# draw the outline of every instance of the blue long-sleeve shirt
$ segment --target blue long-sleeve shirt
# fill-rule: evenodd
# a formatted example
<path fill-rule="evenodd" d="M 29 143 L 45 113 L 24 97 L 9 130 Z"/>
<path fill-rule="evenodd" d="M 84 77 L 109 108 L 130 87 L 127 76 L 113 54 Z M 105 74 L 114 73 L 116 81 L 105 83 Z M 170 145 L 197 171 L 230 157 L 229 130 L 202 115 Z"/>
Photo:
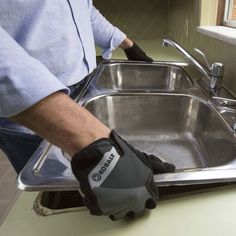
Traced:
<path fill-rule="evenodd" d="M 62 90 L 68 93 L 69 91 L 66 86 L 72 85 L 80 81 L 96 67 L 96 63 L 95 44 L 103 48 L 103 58 L 108 59 L 111 57 L 111 52 L 125 39 L 126 35 L 107 21 L 93 5 L 92 0 L 0 0 L 0 117 L 8 117 L 17 114 L 31 106 L 54 92 Z"/>

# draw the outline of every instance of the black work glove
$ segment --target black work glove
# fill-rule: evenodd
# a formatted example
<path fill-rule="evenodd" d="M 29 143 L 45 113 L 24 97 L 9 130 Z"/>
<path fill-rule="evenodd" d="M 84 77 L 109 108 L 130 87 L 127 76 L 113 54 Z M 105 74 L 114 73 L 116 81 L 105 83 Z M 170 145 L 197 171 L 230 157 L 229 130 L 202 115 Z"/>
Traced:
<path fill-rule="evenodd" d="M 133 218 L 142 215 L 144 212 L 145 208 L 152 209 L 156 207 L 156 203 L 158 199 L 158 189 L 153 178 L 153 173 L 173 172 L 175 168 L 173 165 L 163 162 L 155 156 L 145 154 L 135 149 L 127 143 L 114 131 L 111 132 L 110 139 L 106 138 L 100 139 L 91 144 L 80 152 L 73 156 L 71 163 L 73 173 L 79 181 L 81 190 L 84 195 L 84 202 L 92 215 L 108 215 L 113 221 L 127 216 Z"/>
<path fill-rule="evenodd" d="M 125 53 L 128 59 L 129 60 L 136 61 L 140 61 L 153 62 L 153 59 L 147 56 L 143 50 L 134 42 L 133 41 L 133 46 L 129 48 L 125 49 L 124 50 Z"/>

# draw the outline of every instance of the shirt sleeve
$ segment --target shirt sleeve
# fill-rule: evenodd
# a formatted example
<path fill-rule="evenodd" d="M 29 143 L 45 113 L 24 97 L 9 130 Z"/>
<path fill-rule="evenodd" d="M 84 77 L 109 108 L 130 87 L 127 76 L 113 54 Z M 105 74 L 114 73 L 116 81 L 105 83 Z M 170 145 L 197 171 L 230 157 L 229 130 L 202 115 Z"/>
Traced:
<path fill-rule="evenodd" d="M 103 53 L 102 55 L 104 59 L 110 59 L 112 55 L 112 50 L 116 49 L 125 39 L 128 36 L 121 31 L 116 27 L 114 26 L 108 21 L 106 19 L 93 5 L 93 4 L 92 0 L 89 0 L 90 17 L 91 19 L 93 33 L 95 41 L 95 43 L 103 49 Z"/>
<path fill-rule="evenodd" d="M 23 111 L 31 106 L 35 104 L 44 98 L 57 91 L 61 91 L 69 93 L 69 89 L 62 84 L 44 65 L 34 58 L 29 55 L 0 25 L 0 117 L 9 117 L 19 113 Z"/>

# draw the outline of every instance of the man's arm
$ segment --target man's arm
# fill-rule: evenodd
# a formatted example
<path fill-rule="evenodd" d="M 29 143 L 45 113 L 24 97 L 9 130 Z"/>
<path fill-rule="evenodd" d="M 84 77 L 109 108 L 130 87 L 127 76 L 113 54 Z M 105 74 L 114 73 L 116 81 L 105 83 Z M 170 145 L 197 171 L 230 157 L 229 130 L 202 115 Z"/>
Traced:
<path fill-rule="evenodd" d="M 57 92 L 45 98 L 33 106 L 22 112 L 12 117 L 12 120 L 16 121 L 22 124 L 50 142 L 51 143 L 61 148 L 71 156 L 72 156 L 80 151 L 91 143 L 99 139 L 106 137 L 108 138 L 110 134 L 110 129 L 108 128 L 98 120 L 90 113 L 85 109 L 77 104 L 65 94 L 62 92 Z"/>
<path fill-rule="evenodd" d="M 88 5 L 90 12 L 90 16 L 95 43 L 103 49 L 103 53 L 102 57 L 105 59 L 110 59 L 112 54 L 112 50 L 117 49 L 115 48 L 119 47 L 123 49 L 126 55 L 129 60 L 138 61 L 143 61 L 152 62 L 153 60 L 152 58 L 148 57 L 142 49 L 134 42 L 130 39 L 121 31 L 116 27 L 114 26 L 108 21 L 106 19 L 93 5 L 92 0 L 88 0 Z"/>
<path fill-rule="evenodd" d="M 83 108 L 78 105 L 63 92 L 70 92 L 44 65 L 29 55 L 0 25 L 0 116 L 5 117 L 12 117 L 13 120 L 18 122 L 31 129 L 44 138 L 63 149 L 71 155 L 95 140 L 102 137 L 108 137 L 110 130 Z"/>
<path fill-rule="evenodd" d="M 7 32 L 0 26 L 0 117 L 8 117 L 17 114 L 35 104 L 44 98 L 57 91 L 63 91 L 69 94 L 69 89 L 62 84 L 42 63 L 29 55 Z"/>
<path fill-rule="evenodd" d="M 99 10 L 94 7 L 93 2 L 92 0 L 87 0 L 90 13 L 90 17 L 95 43 L 97 45 L 103 49 L 103 53 L 102 55 L 104 59 L 110 59 L 112 54 L 112 50 L 113 50 L 121 45 L 124 40 L 126 40 L 127 36 L 119 29 L 111 24 L 99 11 Z"/>

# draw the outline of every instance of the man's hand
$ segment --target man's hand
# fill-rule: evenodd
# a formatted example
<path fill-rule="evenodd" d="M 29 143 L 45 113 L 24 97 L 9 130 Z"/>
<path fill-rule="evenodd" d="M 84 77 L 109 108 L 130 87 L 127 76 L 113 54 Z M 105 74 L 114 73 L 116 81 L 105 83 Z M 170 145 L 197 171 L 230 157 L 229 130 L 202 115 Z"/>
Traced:
<path fill-rule="evenodd" d="M 155 156 L 151 155 L 150 156 L 135 149 L 125 141 L 114 131 L 112 131 L 110 137 L 97 140 L 81 151 L 73 156 L 71 164 L 73 172 L 80 183 L 81 190 L 85 196 L 85 204 L 89 209 L 91 214 L 96 215 L 107 215 L 113 220 L 121 219 L 126 216 L 133 218 L 142 215 L 144 212 L 145 208 L 152 209 L 156 207 L 156 203 L 158 199 L 158 189 L 153 178 L 153 173 L 173 172 L 176 168 L 169 163 L 163 162 Z"/>
<path fill-rule="evenodd" d="M 129 60 L 136 61 L 140 61 L 153 62 L 153 59 L 147 56 L 145 52 L 134 42 L 133 42 L 128 38 L 126 38 L 122 43 L 120 46 L 124 51 L 128 59 Z"/>
<path fill-rule="evenodd" d="M 134 61 L 140 61 L 153 62 L 153 59 L 147 56 L 143 50 L 134 42 L 132 47 L 125 49 L 124 50 L 125 53 L 128 59 Z"/>

